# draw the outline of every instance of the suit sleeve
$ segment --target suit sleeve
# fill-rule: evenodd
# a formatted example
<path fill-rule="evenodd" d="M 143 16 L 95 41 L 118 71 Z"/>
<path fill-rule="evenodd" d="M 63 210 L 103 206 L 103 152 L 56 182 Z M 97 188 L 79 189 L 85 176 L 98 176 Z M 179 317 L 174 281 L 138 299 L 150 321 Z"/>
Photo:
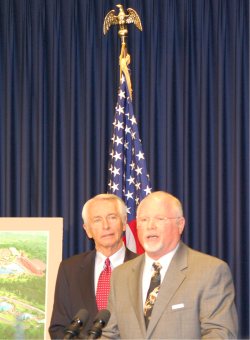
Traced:
<path fill-rule="evenodd" d="M 71 320 L 70 318 L 69 311 L 70 306 L 69 295 L 65 293 L 69 291 L 69 281 L 68 283 L 67 278 L 64 267 L 62 262 L 59 267 L 56 283 L 54 299 L 54 303 L 49 331 L 51 339 L 62 339 L 64 336 L 64 331 L 66 326 L 70 324 Z"/>
<path fill-rule="evenodd" d="M 234 302 L 234 286 L 230 270 L 227 264 L 221 261 L 220 265 L 212 269 L 208 276 L 208 280 L 200 305 L 200 313 L 201 331 L 202 339 L 237 339 L 238 325 L 237 314 Z"/>
<path fill-rule="evenodd" d="M 115 287 L 114 279 L 114 275 L 112 275 L 111 278 L 111 288 L 109 296 L 107 309 L 110 311 L 111 315 L 111 316 L 107 325 L 103 330 L 101 339 L 120 339 L 120 335 L 116 318 L 115 303 L 115 294 L 114 285 Z"/>

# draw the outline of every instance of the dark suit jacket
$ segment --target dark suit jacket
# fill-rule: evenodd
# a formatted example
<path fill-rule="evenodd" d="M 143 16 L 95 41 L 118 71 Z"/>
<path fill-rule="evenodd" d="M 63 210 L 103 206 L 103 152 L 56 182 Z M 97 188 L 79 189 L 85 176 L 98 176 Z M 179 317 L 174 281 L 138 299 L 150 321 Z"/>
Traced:
<path fill-rule="evenodd" d="M 49 332 L 52 339 L 62 339 L 64 336 L 64 330 L 71 322 L 80 309 L 86 309 L 89 313 L 89 318 L 88 322 L 84 328 L 86 333 L 92 326 L 94 318 L 98 312 L 95 298 L 94 277 L 94 270 L 96 250 L 91 251 L 79 254 L 62 261 L 59 267 L 56 284 L 53 309 Z M 125 257 L 125 261 L 131 260 L 138 255 L 126 249 Z"/>
<path fill-rule="evenodd" d="M 111 318 L 102 333 L 102 338 L 115 339 L 219 339 L 228 339 L 237 338 L 237 330 L 238 326 L 236 309 L 234 303 L 234 288 L 231 273 L 226 263 L 214 257 L 193 250 L 181 243 L 171 262 L 161 285 L 152 313 L 151 319 L 146 330 L 143 312 L 142 295 L 142 278 L 144 266 L 144 254 L 114 269 L 111 278 L 111 289 L 109 297 L 108 309 L 111 313 Z"/>

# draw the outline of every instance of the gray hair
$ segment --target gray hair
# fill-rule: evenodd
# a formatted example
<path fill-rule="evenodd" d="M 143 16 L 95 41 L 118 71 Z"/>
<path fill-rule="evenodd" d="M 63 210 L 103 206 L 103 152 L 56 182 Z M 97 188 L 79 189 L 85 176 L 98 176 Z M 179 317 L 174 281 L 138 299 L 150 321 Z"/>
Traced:
<path fill-rule="evenodd" d="M 118 209 L 123 225 L 125 225 L 127 222 L 127 208 L 125 204 L 121 198 L 113 194 L 99 194 L 95 196 L 87 201 L 84 205 L 82 211 L 82 217 L 83 221 L 85 224 L 87 223 L 88 215 L 89 208 L 91 204 L 97 201 L 113 201 L 117 203 Z"/>

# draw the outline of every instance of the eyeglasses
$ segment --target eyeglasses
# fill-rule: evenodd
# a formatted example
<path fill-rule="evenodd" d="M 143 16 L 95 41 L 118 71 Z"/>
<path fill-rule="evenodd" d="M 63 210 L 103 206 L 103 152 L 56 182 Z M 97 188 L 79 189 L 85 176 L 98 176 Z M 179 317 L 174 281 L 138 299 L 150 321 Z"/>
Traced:
<path fill-rule="evenodd" d="M 169 222 L 167 221 L 176 219 L 175 220 L 180 218 L 182 217 L 168 217 L 160 216 L 156 216 L 151 218 L 149 217 L 139 217 L 137 218 L 137 222 L 138 226 L 139 226 L 143 227 L 148 225 L 148 224 L 151 219 L 153 223 L 161 227 L 162 226 L 164 226 Z"/>
<path fill-rule="evenodd" d="M 118 220 L 118 216 L 114 214 L 111 214 L 106 217 L 107 218 L 99 216 L 95 217 L 92 219 L 92 223 L 96 226 L 102 225 L 105 219 L 110 225 L 111 225 L 116 223 Z"/>

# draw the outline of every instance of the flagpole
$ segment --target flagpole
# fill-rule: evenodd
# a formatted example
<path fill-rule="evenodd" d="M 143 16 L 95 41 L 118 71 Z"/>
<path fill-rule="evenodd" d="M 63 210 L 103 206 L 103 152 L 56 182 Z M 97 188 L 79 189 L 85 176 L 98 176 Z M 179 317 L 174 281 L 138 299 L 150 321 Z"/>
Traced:
<path fill-rule="evenodd" d="M 119 9 L 118 15 L 115 15 L 115 10 L 111 10 L 106 16 L 104 20 L 103 31 L 106 34 L 111 25 L 119 25 L 119 29 L 118 33 L 121 39 L 121 50 L 119 58 L 120 70 L 120 81 L 114 119 L 112 136 L 110 146 L 110 157 L 108 169 L 109 174 L 108 179 L 108 192 L 116 195 L 122 199 L 125 203 L 127 208 L 127 223 L 125 236 L 124 240 L 127 247 L 134 252 L 141 253 L 144 251 L 139 241 L 136 226 L 136 210 L 140 202 L 145 196 L 151 192 L 150 182 L 146 166 L 146 161 L 143 152 L 136 119 L 133 112 L 132 97 L 132 90 L 129 67 L 130 61 L 130 56 L 127 51 L 126 40 L 128 36 L 127 24 L 134 23 L 138 29 L 142 30 L 141 21 L 136 11 L 130 8 L 127 9 L 128 14 L 125 13 L 122 5 L 116 5 Z"/>
<path fill-rule="evenodd" d="M 130 8 L 127 9 L 128 14 L 125 13 L 122 5 L 120 3 L 115 7 L 119 7 L 119 11 L 118 15 L 115 15 L 115 10 L 111 10 L 105 17 L 103 27 L 103 32 L 105 35 L 108 31 L 111 25 L 119 25 L 118 35 L 120 36 L 121 42 L 121 50 L 119 59 L 120 71 L 120 80 L 123 72 L 127 82 L 131 100 L 132 100 L 132 86 L 129 73 L 128 66 L 130 63 L 130 56 L 127 51 L 126 40 L 128 33 L 127 24 L 134 23 L 137 28 L 142 31 L 142 26 L 140 18 L 136 11 L 134 9 Z"/>

